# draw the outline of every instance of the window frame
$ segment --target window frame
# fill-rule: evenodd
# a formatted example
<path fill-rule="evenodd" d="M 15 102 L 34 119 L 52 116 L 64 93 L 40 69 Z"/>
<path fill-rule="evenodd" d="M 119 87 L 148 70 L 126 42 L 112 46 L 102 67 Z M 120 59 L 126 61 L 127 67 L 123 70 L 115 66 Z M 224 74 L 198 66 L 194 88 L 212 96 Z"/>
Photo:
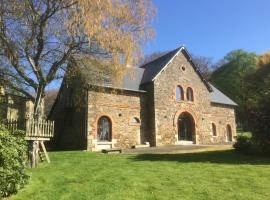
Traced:
<path fill-rule="evenodd" d="M 112 134 L 113 136 L 112 129 L 112 122 L 111 118 L 105 115 L 103 115 L 99 117 L 97 121 L 97 134 L 96 136 L 97 142 L 111 142 L 112 140 Z M 102 140 L 101 141 L 99 132 L 100 128 L 100 125 L 102 118 L 106 118 L 108 120 L 109 124 L 109 128 L 110 132 L 109 133 L 108 140 Z"/>
<path fill-rule="evenodd" d="M 140 126 L 141 125 L 141 121 L 139 117 L 134 116 L 132 117 L 131 117 L 129 121 L 129 125 L 134 126 Z M 134 119 L 139 122 L 136 123 L 132 122 L 133 119 Z"/>
<path fill-rule="evenodd" d="M 216 124 L 212 122 L 212 135 L 213 137 L 217 137 L 217 129 Z"/>
<path fill-rule="evenodd" d="M 175 100 L 180 101 L 184 101 L 185 97 L 184 96 L 184 90 L 182 86 L 181 85 L 177 85 L 174 92 L 175 92 Z M 177 91 L 179 91 L 179 96 L 180 98 L 177 97 Z"/>
<path fill-rule="evenodd" d="M 192 88 L 190 87 L 189 86 L 186 90 L 186 97 L 187 101 L 195 102 L 194 101 L 194 92 Z M 191 94 L 191 98 L 190 100 L 190 96 Z"/>

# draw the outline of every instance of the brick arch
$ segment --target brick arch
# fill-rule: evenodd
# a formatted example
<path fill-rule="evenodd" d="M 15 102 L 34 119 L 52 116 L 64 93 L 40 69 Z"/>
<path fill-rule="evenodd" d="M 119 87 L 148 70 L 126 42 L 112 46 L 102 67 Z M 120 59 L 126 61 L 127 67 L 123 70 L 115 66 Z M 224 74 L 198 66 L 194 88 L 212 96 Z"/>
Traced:
<path fill-rule="evenodd" d="M 178 124 L 178 120 L 181 114 L 186 113 L 190 115 L 193 119 L 194 124 L 193 125 L 193 134 L 195 135 L 192 135 L 192 139 L 193 143 L 197 143 L 197 132 L 196 134 L 197 128 L 196 128 L 198 120 L 198 119 L 195 113 L 190 109 L 181 109 L 177 111 L 174 117 L 175 134 L 177 138 L 178 136 L 178 130 L 179 132 L 178 127 L 179 129 Z"/>
<path fill-rule="evenodd" d="M 180 115 L 185 112 L 191 115 L 193 118 L 195 124 L 195 128 L 196 127 L 198 120 L 198 118 L 194 112 L 190 109 L 189 109 L 183 108 L 185 109 L 181 109 L 176 112 L 174 116 L 173 126 L 174 126 L 176 127 L 176 131 L 177 129 L 177 121 Z"/>
<path fill-rule="evenodd" d="M 96 115 L 95 120 L 92 127 L 94 128 L 92 129 L 94 134 L 93 133 L 93 138 L 96 139 L 97 139 L 98 123 L 99 119 L 102 117 L 108 117 L 110 119 L 111 123 L 111 138 L 112 140 L 115 139 L 115 134 L 116 136 L 114 129 L 115 131 L 115 124 L 113 119 L 109 114 L 105 113 L 100 113 Z"/>

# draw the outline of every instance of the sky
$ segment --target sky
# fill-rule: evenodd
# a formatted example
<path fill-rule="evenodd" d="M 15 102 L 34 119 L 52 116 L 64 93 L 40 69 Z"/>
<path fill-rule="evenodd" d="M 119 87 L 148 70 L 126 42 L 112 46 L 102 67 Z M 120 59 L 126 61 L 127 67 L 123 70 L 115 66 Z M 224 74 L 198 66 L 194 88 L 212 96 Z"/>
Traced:
<path fill-rule="evenodd" d="M 157 15 L 153 25 L 156 32 L 156 37 L 144 47 L 144 53 L 149 54 L 155 52 L 171 50 L 183 45 L 185 45 L 189 52 L 197 56 L 204 56 L 213 58 L 213 61 L 217 61 L 225 56 L 229 52 L 236 49 L 242 49 L 259 54 L 263 53 L 270 49 L 270 0 L 153 0 L 157 10 Z"/>

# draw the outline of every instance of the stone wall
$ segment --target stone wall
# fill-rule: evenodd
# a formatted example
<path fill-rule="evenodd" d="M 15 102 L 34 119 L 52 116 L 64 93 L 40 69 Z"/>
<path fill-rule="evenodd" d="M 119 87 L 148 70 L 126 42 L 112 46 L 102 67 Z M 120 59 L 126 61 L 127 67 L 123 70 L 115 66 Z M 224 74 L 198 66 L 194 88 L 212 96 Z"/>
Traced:
<path fill-rule="evenodd" d="M 22 123 L 33 113 L 33 103 L 28 99 L 22 96 L 6 93 L 1 95 L 0 96 L 0 118 L 3 119 L 12 120 L 16 120 Z"/>
<path fill-rule="evenodd" d="M 54 149 L 61 150 L 70 150 L 87 149 L 86 144 L 87 140 L 86 133 L 86 104 L 87 92 L 85 88 L 83 88 L 79 81 L 77 81 L 75 77 L 74 80 L 69 80 L 65 78 L 60 89 L 58 96 L 49 116 L 49 119 L 55 121 L 55 129 L 54 138 L 50 142 L 50 147 Z"/>
<path fill-rule="evenodd" d="M 214 138 L 212 134 L 212 122 L 218 115 L 223 123 L 231 123 L 233 130 L 235 126 L 233 122 L 234 118 L 234 114 L 231 109 L 217 107 L 213 107 L 210 105 L 209 94 L 207 88 L 192 66 L 187 57 L 184 53 L 180 52 L 166 68 L 159 74 L 154 82 L 154 94 L 155 116 L 156 145 L 167 145 L 179 143 L 178 138 L 178 131 L 177 120 L 181 113 L 186 112 L 192 116 L 195 122 L 195 134 L 193 137 L 193 142 L 197 144 L 207 144 L 215 142 L 225 142 L 224 137 L 218 137 Z M 175 91 L 178 84 L 184 89 L 184 100 L 176 100 L 175 95 Z M 193 88 L 194 97 L 194 101 L 188 101 L 186 93 L 188 87 Z M 221 114 L 225 112 L 230 114 Z M 225 131 L 220 129 L 219 132 L 220 132 Z"/>
<path fill-rule="evenodd" d="M 217 135 L 216 137 L 212 137 L 212 142 L 215 143 L 223 143 L 227 141 L 228 140 L 227 135 L 227 130 L 226 128 L 228 124 L 231 127 L 233 139 L 236 135 L 236 130 L 235 115 L 234 108 L 231 106 L 229 106 L 217 104 L 212 103 L 211 106 L 210 119 L 212 124 L 213 123 L 216 125 Z M 209 125 L 212 126 L 212 125 L 213 124 Z"/>
<path fill-rule="evenodd" d="M 137 144 L 141 144 L 141 124 L 132 124 L 130 120 L 134 117 L 138 117 L 141 122 L 141 97 L 144 94 L 139 92 L 123 91 L 118 91 L 110 89 L 100 89 L 96 90 L 88 90 L 88 128 L 87 126 L 88 133 L 88 150 L 98 150 L 102 148 L 110 148 L 114 147 L 129 148 Z M 98 121 L 101 116 L 105 116 L 109 117 L 112 123 L 112 141 L 105 142 L 101 142 L 97 141 L 97 131 Z"/>
<path fill-rule="evenodd" d="M 151 82 L 141 86 L 141 89 L 145 91 L 147 91 L 148 92 L 144 94 L 141 99 L 141 117 L 142 121 L 141 130 L 142 130 L 143 138 L 142 142 L 150 142 L 151 147 L 152 146 L 156 146 L 156 142 L 155 125 L 155 113 L 154 94 L 154 84 L 155 83 Z"/>

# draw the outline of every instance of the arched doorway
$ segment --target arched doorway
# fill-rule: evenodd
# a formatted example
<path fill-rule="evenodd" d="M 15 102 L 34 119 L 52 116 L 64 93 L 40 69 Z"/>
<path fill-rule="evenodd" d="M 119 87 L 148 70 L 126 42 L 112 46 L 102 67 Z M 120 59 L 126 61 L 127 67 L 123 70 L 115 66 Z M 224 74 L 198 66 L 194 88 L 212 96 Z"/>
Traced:
<path fill-rule="evenodd" d="M 112 124 L 110 118 L 106 116 L 103 116 L 99 118 L 98 123 L 97 140 L 100 141 L 111 141 L 112 137 Z"/>
<path fill-rule="evenodd" d="M 227 125 L 226 129 L 227 135 L 227 140 L 228 142 L 232 142 L 232 130 L 230 125 Z"/>
<path fill-rule="evenodd" d="M 181 141 L 192 141 L 194 140 L 195 130 L 195 123 L 193 118 L 192 115 L 186 112 L 183 112 L 178 118 L 178 140 Z"/>

